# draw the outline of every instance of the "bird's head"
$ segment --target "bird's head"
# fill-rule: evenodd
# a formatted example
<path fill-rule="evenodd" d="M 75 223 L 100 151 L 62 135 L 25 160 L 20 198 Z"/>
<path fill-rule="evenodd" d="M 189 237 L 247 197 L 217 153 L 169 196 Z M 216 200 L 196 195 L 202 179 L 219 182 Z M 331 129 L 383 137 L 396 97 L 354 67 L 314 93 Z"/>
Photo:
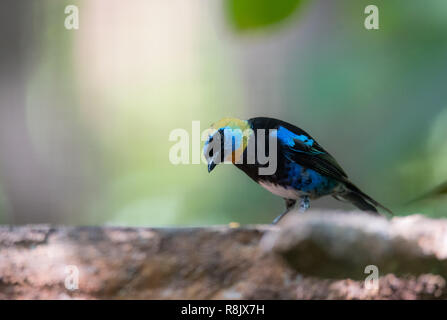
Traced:
<path fill-rule="evenodd" d="M 208 139 L 205 143 L 203 151 L 208 164 L 208 172 L 211 172 L 216 166 L 218 164 L 222 162 L 230 162 L 234 163 L 241 159 L 244 151 L 247 148 L 248 140 L 252 133 L 253 132 L 248 121 L 234 118 L 224 118 L 211 125 Z"/>

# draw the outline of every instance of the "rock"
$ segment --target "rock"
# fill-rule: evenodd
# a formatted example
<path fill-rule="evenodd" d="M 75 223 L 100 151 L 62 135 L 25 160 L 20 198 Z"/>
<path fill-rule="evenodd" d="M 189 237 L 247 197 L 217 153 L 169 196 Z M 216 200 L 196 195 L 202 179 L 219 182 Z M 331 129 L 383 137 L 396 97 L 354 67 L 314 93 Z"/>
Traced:
<path fill-rule="evenodd" d="M 280 226 L 250 226 L 237 228 L 224 226 L 203 228 L 130 228 L 108 227 L 59 227 L 43 225 L 0 227 L 0 299 L 401 299 L 446 298 L 445 284 L 446 232 L 447 220 L 435 220 L 417 216 L 388 220 L 360 214 L 324 213 L 314 211 L 304 215 L 291 214 Z M 377 264 L 381 276 L 378 289 L 365 289 L 363 278 L 369 275 L 364 273 L 365 263 Z"/>
<path fill-rule="evenodd" d="M 340 278 L 365 279 L 365 268 L 370 265 L 376 266 L 381 275 L 391 273 L 398 275 L 419 275 L 427 273 L 434 273 L 443 276 L 447 276 L 447 221 L 430 219 L 417 215 L 406 217 L 398 217 L 388 220 L 384 217 L 355 212 L 351 213 L 332 212 L 315 214 L 311 213 L 290 215 L 285 221 L 282 228 L 277 232 L 266 235 L 261 244 L 265 251 L 272 251 L 284 258 L 292 268 L 299 272 L 307 275 L 328 278 Z"/>

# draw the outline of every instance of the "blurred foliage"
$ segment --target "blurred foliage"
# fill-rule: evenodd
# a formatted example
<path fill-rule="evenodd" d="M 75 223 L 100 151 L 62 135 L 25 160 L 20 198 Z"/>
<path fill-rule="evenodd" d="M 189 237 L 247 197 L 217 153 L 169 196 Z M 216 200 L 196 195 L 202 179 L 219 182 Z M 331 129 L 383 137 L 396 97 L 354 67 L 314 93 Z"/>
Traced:
<path fill-rule="evenodd" d="M 0 183 L 0 224 L 6 223 L 8 222 L 7 219 L 6 215 L 7 211 L 6 202 L 6 198 L 4 193 L 2 189 L 2 185 Z"/>
<path fill-rule="evenodd" d="M 434 199 L 438 198 L 442 198 L 447 196 L 447 182 L 445 182 L 440 185 L 436 187 L 428 192 L 422 195 L 414 200 L 412 201 L 418 201 Z"/>
<path fill-rule="evenodd" d="M 234 167 L 225 165 L 208 174 L 205 165 L 174 165 L 168 162 L 169 149 L 174 143 L 167 141 L 170 131 L 177 128 L 191 129 L 191 120 L 201 120 L 202 130 L 221 117 L 271 116 L 289 121 L 311 133 L 340 163 L 360 188 L 399 214 L 419 212 L 433 216 L 447 215 L 443 198 L 406 206 L 402 204 L 447 180 L 447 59 L 447 1 L 391 0 L 380 3 L 380 30 L 368 31 L 363 26 L 367 1 L 241 0 L 224 0 L 224 8 L 205 3 L 138 1 L 124 5 L 119 1 L 79 1 L 81 12 L 80 30 L 70 32 L 61 27 L 63 7 L 69 2 L 47 0 L 38 5 L 44 16 L 35 15 L 44 22 L 35 29 L 36 47 L 28 64 L 26 122 L 39 160 L 68 187 L 63 193 L 57 184 L 47 196 L 57 202 L 61 214 L 51 222 L 81 224 L 161 225 L 202 225 L 237 221 L 243 223 L 267 223 L 283 210 L 283 201 L 259 187 Z M 312 202 L 312 207 L 352 207 L 330 199 Z M 246 31 L 268 29 L 273 25 L 282 27 L 254 37 L 240 35 Z M 4 197 L 0 196 L 0 203 L 8 203 L 4 187 Z"/>
<path fill-rule="evenodd" d="M 226 13 L 230 22 L 236 30 L 241 31 L 251 30 L 268 26 L 281 22 L 302 7 L 304 0 L 279 0 L 275 1 L 263 0 L 225 0 Z"/>

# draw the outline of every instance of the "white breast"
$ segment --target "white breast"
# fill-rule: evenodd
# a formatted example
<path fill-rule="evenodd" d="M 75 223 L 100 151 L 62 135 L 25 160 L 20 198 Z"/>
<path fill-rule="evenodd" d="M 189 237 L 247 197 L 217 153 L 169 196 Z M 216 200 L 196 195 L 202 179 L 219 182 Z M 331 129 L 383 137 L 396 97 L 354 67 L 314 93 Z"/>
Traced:
<path fill-rule="evenodd" d="M 264 188 L 270 192 L 276 195 L 286 199 L 298 199 L 303 193 L 297 190 L 291 188 L 287 188 L 279 185 L 264 181 L 259 181 L 259 184 Z"/>

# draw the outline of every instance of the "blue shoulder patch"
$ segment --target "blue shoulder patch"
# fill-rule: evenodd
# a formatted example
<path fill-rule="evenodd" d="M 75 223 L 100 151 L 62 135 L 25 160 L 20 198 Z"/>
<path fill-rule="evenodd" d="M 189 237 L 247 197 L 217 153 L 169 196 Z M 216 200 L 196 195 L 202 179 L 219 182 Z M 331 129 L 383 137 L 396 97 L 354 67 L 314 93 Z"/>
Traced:
<path fill-rule="evenodd" d="M 277 131 L 277 137 L 285 144 L 291 147 L 295 147 L 295 141 L 293 140 L 300 140 L 304 144 L 310 147 L 312 147 L 314 142 L 314 140 L 305 135 L 298 135 L 292 132 L 281 126 L 280 125 Z"/>

